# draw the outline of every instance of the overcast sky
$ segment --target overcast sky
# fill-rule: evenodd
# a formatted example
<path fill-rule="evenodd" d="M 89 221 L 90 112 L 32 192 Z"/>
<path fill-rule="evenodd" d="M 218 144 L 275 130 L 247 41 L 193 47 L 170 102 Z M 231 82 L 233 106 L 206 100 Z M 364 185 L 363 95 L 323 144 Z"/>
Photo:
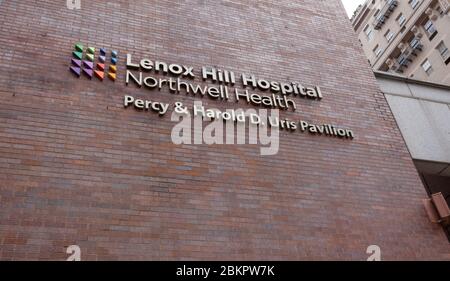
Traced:
<path fill-rule="evenodd" d="M 360 3 L 361 4 L 365 2 L 365 0 L 341 0 L 346 10 L 349 17 L 350 18 L 353 14 L 353 13 Z"/>

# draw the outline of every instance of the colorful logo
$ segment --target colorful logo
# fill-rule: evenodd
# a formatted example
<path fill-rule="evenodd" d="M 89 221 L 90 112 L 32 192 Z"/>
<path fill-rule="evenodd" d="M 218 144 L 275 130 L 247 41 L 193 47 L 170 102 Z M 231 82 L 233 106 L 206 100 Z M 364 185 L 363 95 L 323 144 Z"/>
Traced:
<path fill-rule="evenodd" d="M 96 49 L 93 47 L 87 47 L 85 51 L 82 43 L 78 43 L 74 45 L 74 50 L 72 53 L 73 57 L 71 61 L 70 71 L 78 77 L 80 77 L 82 74 L 90 79 L 94 76 L 103 81 L 106 73 L 110 80 L 115 81 L 117 76 L 117 70 L 118 52 L 113 50 L 111 53 L 111 58 L 109 67 L 106 66 L 106 52 L 107 52 L 105 48 L 100 48 L 99 51 L 98 61 L 95 65 L 95 55 Z M 106 72 L 105 69 L 109 69 Z"/>

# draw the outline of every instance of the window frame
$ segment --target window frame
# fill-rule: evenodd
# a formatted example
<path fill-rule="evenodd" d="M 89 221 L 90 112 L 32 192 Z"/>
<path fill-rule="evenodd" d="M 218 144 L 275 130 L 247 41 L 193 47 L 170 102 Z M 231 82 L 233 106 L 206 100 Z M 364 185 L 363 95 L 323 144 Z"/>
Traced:
<path fill-rule="evenodd" d="M 395 35 L 393 31 L 390 29 L 388 29 L 384 35 L 384 36 L 386 39 L 388 43 L 390 43 Z"/>
<path fill-rule="evenodd" d="M 421 63 L 421 67 L 428 76 L 432 73 L 433 70 L 432 65 L 428 58 L 427 58 Z M 427 63 L 428 67 L 426 68 L 425 66 Z"/>
<path fill-rule="evenodd" d="M 423 26 L 424 29 L 426 34 L 430 41 L 433 39 L 438 32 L 435 26 L 433 21 L 430 19 L 428 19 Z M 428 24 L 428 28 L 427 26 Z"/>
<path fill-rule="evenodd" d="M 439 53 L 445 64 L 448 64 L 450 61 L 450 51 L 448 47 L 446 46 L 444 41 L 442 40 L 436 47 L 436 49 Z M 442 51 L 441 50 L 440 46 L 442 46 L 444 47 Z"/>
<path fill-rule="evenodd" d="M 412 9 L 415 10 L 420 2 L 420 0 L 409 0 L 409 3 Z"/>
<path fill-rule="evenodd" d="M 373 16 L 376 20 L 377 18 L 380 13 L 380 9 L 377 9 L 374 14 Z"/>
<path fill-rule="evenodd" d="M 405 24 L 406 20 L 406 17 L 402 14 L 404 13 L 400 13 L 397 17 L 396 20 L 400 27 L 401 27 Z M 402 19 L 402 21 L 399 20 Z"/>
<path fill-rule="evenodd" d="M 373 30 L 369 24 L 368 24 L 364 27 L 363 32 L 365 33 L 366 37 L 369 42 L 373 39 Z"/>
<path fill-rule="evenodd" d="M 383 49 L 378 43 L 373 50 L 372 50 L 375 55 L 376 58 L 380 57 L 381 53 L 382 55 Z"/>

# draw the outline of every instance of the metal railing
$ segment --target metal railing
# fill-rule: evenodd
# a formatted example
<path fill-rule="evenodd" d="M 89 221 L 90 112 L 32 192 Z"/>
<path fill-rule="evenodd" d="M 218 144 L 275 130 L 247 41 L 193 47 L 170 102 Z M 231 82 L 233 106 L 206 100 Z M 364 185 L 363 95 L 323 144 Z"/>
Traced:
<path fill-rule="evenodd" d="M 398 1 L 396 0 L 388 0 L 384 6 L 383 6 L 375 20 L 373 24 L 375 29 L 380 29 L 387 19 L 392 13 L 394 11 L 398 4 Z"/>
<path fill-rule="evenodd" d="M 396 72 L 402 73 L 405 68 L 407 68 L 417 55 L 419 51 L 422 51 L 423 46 L 421 43 L 419 38 L 415 37 L 408 44 L 398 57 L 395 62 L 391 69 L 395 71 Z"/>

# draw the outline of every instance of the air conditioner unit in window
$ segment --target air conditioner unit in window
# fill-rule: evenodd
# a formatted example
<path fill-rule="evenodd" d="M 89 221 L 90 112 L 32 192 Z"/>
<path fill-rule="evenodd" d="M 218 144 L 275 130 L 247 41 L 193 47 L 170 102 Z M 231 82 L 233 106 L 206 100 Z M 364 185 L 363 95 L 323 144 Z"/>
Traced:
<path fill-rule="evenodd" d="M 403 58 L 399 58 L 398 61 L 399 65 L 401 66 L 405 66 L 407 67 L 411 61 L 411 60 L 406 57 L 401 57 Z"/>

